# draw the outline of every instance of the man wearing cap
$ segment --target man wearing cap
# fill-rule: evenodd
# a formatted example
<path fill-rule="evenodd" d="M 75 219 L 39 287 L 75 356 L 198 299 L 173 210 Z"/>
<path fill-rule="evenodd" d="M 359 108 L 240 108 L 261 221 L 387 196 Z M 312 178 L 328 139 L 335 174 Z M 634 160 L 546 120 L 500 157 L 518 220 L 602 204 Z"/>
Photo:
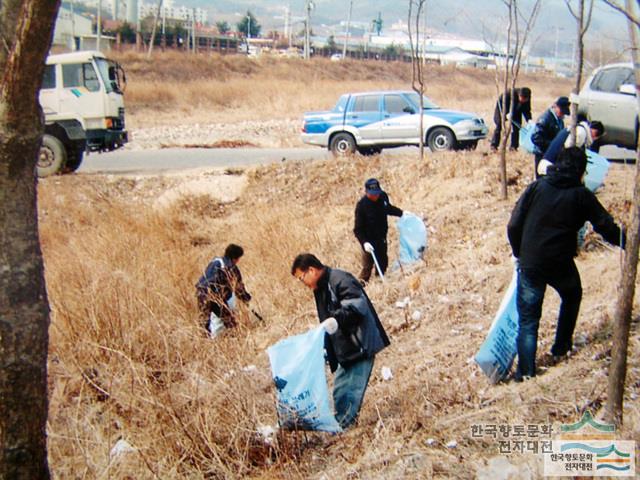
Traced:
<path fill-rule="evenodd" d="M 609 243 L 624 247 L 625 235 L 593 193 L 582 184 L 587 162 L 585 151 L 575 146 L 561 151 L 556 163 L 545 176 L 531 183 L 520 198 L 512 212 L 507 231 L 513 254 L 518 264 L 518 275 L 516 297 L 519 327 L 516 341 L 518 356 L 518 363 L 515 377 L 516 381 L 536 375 L 536 355 L 538 331 L 546 285 L 550 285 L 560 295 L 561 303 L 556 330 L 555 340 L 550 350 L 555 361 L 572 351 L 572 339 L 581 301 L 582 291 L 580 276 L 574 261 L 577 251 L 577 233 L 587 220 L 593 225 L 594 230 L 603 236 Z"/>
<path fill-rule="evenodd" d="M 535 125 L 531 140 L 535 147 L 535 166 L 534 171 L 537 179 L 538 175 L 538 164 L 543 157 L 549 146 L 558 133 L 564 128 L 564 123 L 563 118 L 570 113 L 569 107 L 570 103 L 567 97 L 558 97 L 555 103 L 540 116 Z"/>
<path fill-rule="evenodd" d="M 354 233 L 362 248 L 362 268 L 359 277 L 362 282 L 368 282 L 374 265 L 373 255 L 375 255 L 380 267 L 382 274 L 384 274 L 388 265 L 387 244 L 388 221 L 386 216 L 391 215 L 401 217 L 404 211 L 390 204 L 389 197 L 381 188 L 378 179 L 370 178 L 365 183 L 365 194 L 358 202 L 355 211 L 355 220 Z"/>
<path fill-rule="evenodd" d="M 527 87 L 523 87 L 515 90 L 513 106 L 511 92 L 507 92 L 505 101 L 503 101 L 503 94 L 500 94 L 494 112 L 494 118 L 495 128 L 491 143 L 491 148 L 495 150 L 499 146 L 501 138 L 502 122 L 502 112 L 506 107 L 507 120 L 513 123 L 511 134 L 511 150 L 517 150 L 519 146 L 519 132 L 524 118 L 524 122 L 528 122 L 532 118 L 531 111 L 531 90 Z"/>

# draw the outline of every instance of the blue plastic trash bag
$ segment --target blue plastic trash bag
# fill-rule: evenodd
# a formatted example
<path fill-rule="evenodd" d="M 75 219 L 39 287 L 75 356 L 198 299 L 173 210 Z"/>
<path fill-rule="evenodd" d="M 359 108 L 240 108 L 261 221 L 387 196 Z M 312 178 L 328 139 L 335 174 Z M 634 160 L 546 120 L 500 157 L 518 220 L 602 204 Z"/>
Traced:
<path fill-rule="evenodd" d="M 609 161 L 604 157 L 588 149 L 586 150 L 587 158 L 587 163 L 586 172 L 584 180 L 586 187 L 593 192 L 594 192 L 603 185 L 606 176 L 609 168 Z"/>
<path fill-rule="evenodd" d="M 398 220 L 396 225 L 398 230 L 400 247 L 399 260 L 401 264 L 409 264 L 422 259 L 427 246 L 427 230 L 425 225 L 421 218 L 414 214 L 405 211 L 401 218 Z"/>
<path fill-rule="evenodd" d="M 518 314 L 516 305 L 517 269 L 513 274 L 512 279 L 491 326 L 486 339 L 475 357 L 475 361 L 489 378 L 491 382 L 496 383 L 507 375 L 510 370 L 517 351 L 516 341 L 518 330 Z"/>
<path fill-rule="evenodd" d="M 536 148 L 531 139 L 533 133 L 536 127 L 536 124 L 529 124 L 523 123 L 520 128 L 519 135 L 519 144 L 529 153 L 535 153 Z"/>
<path fill-rule="evenodd" d="M 295 430 L 318 430 L 335 433 L 340 432 L 341 428 L 336 420 L 330 405 L 324 362 L 324 346 L 325 330 L 321 325 L 303 334 L 284 339 L 267 349 L 274 381 L 277 391 L 277 411 L 280 427 L 284 429 Z"/>

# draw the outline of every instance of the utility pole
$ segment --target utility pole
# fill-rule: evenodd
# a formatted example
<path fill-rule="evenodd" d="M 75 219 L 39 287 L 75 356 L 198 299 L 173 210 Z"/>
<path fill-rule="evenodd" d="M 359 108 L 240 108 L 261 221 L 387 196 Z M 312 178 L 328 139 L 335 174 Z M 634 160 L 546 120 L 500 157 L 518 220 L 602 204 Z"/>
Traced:
<path fill-rule="evenodd" d="M 304 59 L 306 60 L 310 59 L 310 21 L 311 11 L 313 7 L 313 3 L 311 0 L 307 0 L 306 5 L 306 11 L 305 30 L 304 53 Z"/>
<path fill-rule="evenodd" d="M 102 0 L 98 0 L 97 15 L 97 32 L 96 49 L 101 52 L 101 18 Z"/>
<path fill-rule="evenodd" d="M 344 43 L 342 56 L 344 60 L 345 57 L 346 59 L 347 45 L 350 33 L 350 24 L 352 16 L 352 14 L 353 0 L 350 0 L 350 3 L 348 16 L 346 28 L 346 33 Z"/>
<path fill-rule="evenodd" d="M 197 50 L 196 49 L 196 41 L 197 43 L 196 33 L 195 8 L 193 8 L 192 11 L 192 41 L 193 53 L 195 54 Z"/>
<path fill-rule="evenodd" d="M 163 0 L 159 0 L 157 10 L 155 13 L 153 26 L 151 36 L 149 47 L 147 55 L 147 58 L 150 58 L 152 53 L 153 46 L 154 46 L 156 31 L 158 20 L 159 15 L 162 8 L 162 4 Z"/>
<path fill-rule="evenodd" d="M 72 51 L 76 51 L 77 49 L 75 34 L 75 21 L 74 4 L 74 0 L 71 0 L 70 3 L 71 20 L 72 38 Z"/>

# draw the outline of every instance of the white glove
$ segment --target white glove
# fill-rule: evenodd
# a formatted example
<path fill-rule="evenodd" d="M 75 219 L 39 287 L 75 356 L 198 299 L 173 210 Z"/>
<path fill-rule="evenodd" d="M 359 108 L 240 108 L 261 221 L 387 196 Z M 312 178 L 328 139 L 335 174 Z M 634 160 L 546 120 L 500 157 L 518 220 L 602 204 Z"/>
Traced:
<path fill-rule="evenodd" d="M 553 163 L 545 159 L 542 159 L 538 164 L 537 171 L 538 175 L 545 175 L 547 174 L 547 170 L 549 166 L 553 165 Z"/>
<path fill-rule="evenodd" d="M 332 335 L 336 333 L 338 329 L 338 324 L 337 320 L 333 317 L 329 317 L 322 322 L 321 325 L 329 335 Z"/>
<path fill-rule="evenodd" d="M 512 253 L 511 258 L 511 260 L 513 264 L 515 269 L 518 269 L 519 267 L 519 258 L 514 256 Z"/>
<path fill-rule="evenodd" d="M 363 247 L 364 251 L 371 254 L 374 252 L 374 248 L 371 243 L 367 242 L 366 241 L 363 245 Z"/>

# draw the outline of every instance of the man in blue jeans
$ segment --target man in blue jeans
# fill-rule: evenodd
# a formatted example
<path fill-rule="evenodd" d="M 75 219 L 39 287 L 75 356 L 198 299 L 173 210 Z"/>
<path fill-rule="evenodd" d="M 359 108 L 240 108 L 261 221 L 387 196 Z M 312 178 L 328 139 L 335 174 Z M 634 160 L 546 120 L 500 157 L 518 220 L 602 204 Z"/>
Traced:
<path fill-rule="evenodd" d="M 350 273 L 323 265 L 317 257 L 309 253 L 304 253 L 296 256 L 291 269 L 292 275 L 313 290 L 319 319 L 327 333 L 325 337 L 325 347 L 331 371 L 335 373 L 333 396 L 337 422 L 344 428 L 351 426 L 357 419 L 373 366 L 375 355 L 390 344 L 390 342 L 374 308 L 359 281 Z"/>
<path fill-rule="evenodd" d="M 519 329 L 517 339 L 518 363 L 515 379 L 518 381 L 536 374 L 535 362 L 538 331 L 546 285 L 550 285 L 562 297 L 555 339 L 550 353 L 555 357 L 565 356 L 573 348 L 572 339 L 581 301 L 582 291 L 580 277 L 573 259 L 577 254 L 577 233 L 587 220 L 609 243 L 624 247 L 625 235 L 593 194 L 582 183 L 587 161 L 586 154 L 580 148 L 572 147 L 561 151 L 555 164 L 549 167 L 546 176 L 530 184 L 518 201 L 512 213 L 508 226 L 508 235 L 512 250 L 519 263 L 516 299 L 519 321 Z"/>

